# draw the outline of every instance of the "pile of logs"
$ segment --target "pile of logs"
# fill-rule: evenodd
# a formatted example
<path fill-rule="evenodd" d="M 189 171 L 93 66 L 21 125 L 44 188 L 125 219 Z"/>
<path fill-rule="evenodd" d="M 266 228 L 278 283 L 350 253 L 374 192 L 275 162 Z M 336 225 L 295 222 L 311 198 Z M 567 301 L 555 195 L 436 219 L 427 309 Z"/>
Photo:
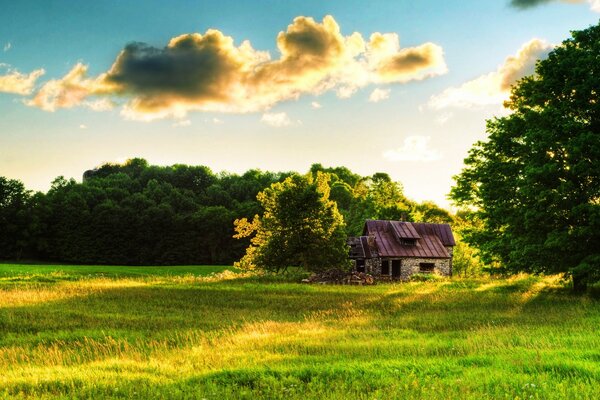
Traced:
<path fill-rule="evenodd" d="M 314 273 L 308 278 L 301 281 L 304 283 L 335 284 L 367 285 L 371 285 L 375 284 L 373 276 L 362 272 L 354 272 L 350 273 L 337 269 L 331 269 L 318 274 Z"/>

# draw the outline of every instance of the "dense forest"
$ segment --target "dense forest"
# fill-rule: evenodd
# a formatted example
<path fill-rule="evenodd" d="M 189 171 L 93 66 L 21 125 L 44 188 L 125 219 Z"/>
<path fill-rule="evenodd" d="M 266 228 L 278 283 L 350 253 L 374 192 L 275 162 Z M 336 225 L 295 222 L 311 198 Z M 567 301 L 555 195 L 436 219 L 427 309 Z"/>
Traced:
<path fill-rule="evenodd" d="M 250 170 L 243 174 L 213 173 L 208 167 L 183 165 L 163 166 L 149 165 L 145 159 L 134 158 L 122 164 L 107 164 L 85 172 L 81 183 L 57 177 L 47 193 L 31 193 L 18 181 L 0 177 L 0 259 L 33 260 L 79 263 L 142 265 L 200 264 L 228 264 L 241 259 L 250 239 L 234 239 L 234 219 L 251 218 L 262 211 L 256 195 L 276 182 L 280 182 L 294 173 Z M 327 168 L 315 163 L 307 173 L 315 175 L 319 172 L 329 174 L 330 196 L 344 217 L 346 233 L 351 236 L 360 233 L 366 218 L 394 219 L 406 218 L 411 221 L 452 222 L 454 217 L 431 202 L 417 203 L 406 198 L 401 185 L 382 172 L 367 177 L 356 174 L 344 167 Z"/>

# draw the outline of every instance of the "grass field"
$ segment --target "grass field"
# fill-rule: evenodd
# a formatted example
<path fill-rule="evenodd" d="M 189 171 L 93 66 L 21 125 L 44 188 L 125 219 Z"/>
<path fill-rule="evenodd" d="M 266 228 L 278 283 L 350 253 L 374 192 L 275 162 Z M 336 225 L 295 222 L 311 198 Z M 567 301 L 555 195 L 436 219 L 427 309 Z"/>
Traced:
<path fill-rule="evenodd" d="M 200 399 L 247 398 L 291 399 L 324 398 L 347 399 L 437 398 L 484 399 L 597 399 L 600 393 L 600 302 L 589 297 L 572 295 L 557 277 L 542 278 L 523 276 L 500 280 L 453 280 L 399 284 L 383 284 L 372 287 L 305 285 L 289 282 L 290 278 L 245 276 L 223 271 L 226 267 L 119 267 L 0 265 L 0 398 L 196 398 Z"/>

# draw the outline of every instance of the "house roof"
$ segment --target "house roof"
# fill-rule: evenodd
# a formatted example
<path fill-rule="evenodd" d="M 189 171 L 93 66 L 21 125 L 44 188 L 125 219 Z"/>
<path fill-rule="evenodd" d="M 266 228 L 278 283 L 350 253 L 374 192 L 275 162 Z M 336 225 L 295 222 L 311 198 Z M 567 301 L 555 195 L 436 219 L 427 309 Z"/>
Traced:
<path fill-rule="evenodd" d="M 375 240 L 376 252 L 382 257 L 413 257 L 436 258 L 449 258 L 450 256 L 445 246 L 454 246 L 455 242 L 449 224 L 415 223 L 398 221 L 378 220 L 367 220 L 363 230 L 363 237 L 374 236 Z M 413 240 L 415 244 L 410 244 Z"/>
<path fill-rule="evenodd" d="M 348 240 L 348 244 L 350 247 L 350 258 L 371 258 L 372 256 L 368 242 L 368 236 L 361 236 L 359 237 L 350 237 Z"/>

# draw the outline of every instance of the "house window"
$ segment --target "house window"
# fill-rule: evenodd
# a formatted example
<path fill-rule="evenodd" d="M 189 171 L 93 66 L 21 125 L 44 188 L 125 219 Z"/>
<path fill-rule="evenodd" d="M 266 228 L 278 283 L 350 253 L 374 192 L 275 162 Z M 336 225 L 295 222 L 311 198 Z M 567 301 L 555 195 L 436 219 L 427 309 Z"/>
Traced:
<path fill-rule="evenodd" d="M 365 272 L 365 260 L 363 259 L 359 259 L 357 260 L 356 261 L 356 271 L 359 272 Z"/>
<path fill-rule="evenodd" d="M 381 270 L 381 274 L 384 275 L 389 275 L 390 273 L 389 260 L 382 260 Z"/>
<path fill-rule="evenodd" d="M 412 246 L 416 245 L 416 239 L 411 239 L 409 239 L 405 238 L 401 239 L 401 244 L 404 245 Z"/>
<path fill-rule="evenodd" d="M 430 273 L 434 272 L 435 264 L 433 263 L 420 263 L 419 266 L 419 272 L 422 273 Z"/>

